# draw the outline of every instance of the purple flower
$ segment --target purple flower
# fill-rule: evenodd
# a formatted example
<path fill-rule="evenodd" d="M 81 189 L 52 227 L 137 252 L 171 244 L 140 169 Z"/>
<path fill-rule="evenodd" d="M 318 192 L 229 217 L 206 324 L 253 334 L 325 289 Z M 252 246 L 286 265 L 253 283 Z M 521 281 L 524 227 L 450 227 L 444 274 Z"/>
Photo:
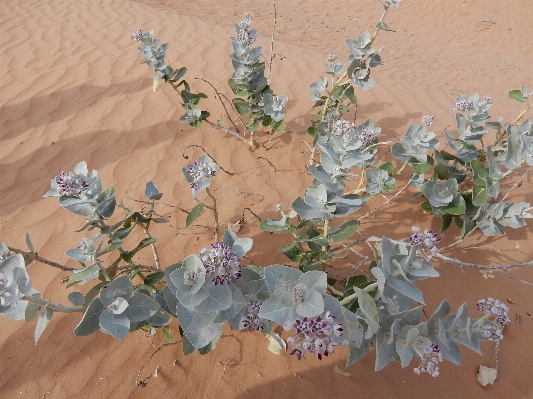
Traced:
<path fill-rule="evenodd" d="M 241 278 L 241 268 L 240 261 L 236 255 L 229 249 L 231 249 L 229 245 L 221 243 L 212 243 L 210 249 L 205 248 L 201 249 L 200 258 L 206 270 L 206 273 L 211 274 L 214 278 L 215 285 L 222 284 L 228 284 L 232 281 Z"/>
<path fill-rule="evenodd" d="M 201 182 L 212 177 L 216 176 L 216 170 L 211 167 L 207 162 L 202 163 L 199 159 L 193 163 L 187 170 L 187 173 L 191 176 L 193 180 L 191 183 L 191 188 L 198 189 Z"/>
<path fill-rule="evenodd" d="M 305 317 L 301 319 L 297 319 L 294 323 L 288 322 L 284 323 L 283 328 L 287 331 L 294 329 L 295 334 L 287 340 L 288 344 L 295 347 L 291 349 L 290 354 L 295 355 L 300 359 L 305 358 L 305 352 L 313 353 L 320 361 L 323 356 L 327 356 L 334 351 L 334 346 L 339 345 L 334 339 L 343 335 L 343 329 L 341 323 L 335 323 L 335 315 L 334 317 L 328 309 L 323 316 L 318 316 L 315 318 L 309 318 Z"/>
<path fill-rule="evenodd" d="M 375 134 L 372 130 L 362 126 L 360 134 L 359 132 L 359 138 L 365 147 L 369 145 L 376 139 L 376 135 Z"/>
<path fill-rule="evenodd" d="M 137 30 L 131 34 L 131 38 L 134 42 L 139 41 L 140 41 L 144 38 L 144 34 L 143 30 Z"/>
<path fill-rule="evenodd" d="M 250 47 L 255 41 L 255 36 L 251 34 L 251 32 L 246 29 L 241 29 L 239 33 L 238 34 L 237 39 L 243 46 Z"/>
<path fill-rule="evenodd" d="M 439 374 L 439 369 L 438 364 L 443 361 L 442 355 L 438 345 L 432 344 L 430 348 L 425 348 L 421 358 L 421 362 L 419 366 L 413 370 L 415 374 L 419 375 L 422 373 L 427 373 L 433 377 L 437 377 Z"/>
<path fill-rule="evenodd" d="M 89 184 L 79 175 L 73 172 L 61 172 L 55 179 L 58 186 L 58 191 L 60 196 L 66 196 L 79 197 L 89 188 Z"/>
<path fill-rule="evenodd" d="M 263 303 L 258 300 L 248 302 L 248 310 L 247 308 L 248 313 L 245 318 L 243 322 L 245 328 L 249 330 L 254 330 L 258 331 L 264 329 L 266 320 L 258 316 L 260 310 Z"/>
<path fill-rule="evenodd" d="M 422 117 L 421 123 L 426 126 L 431 126 L 434 124 L 435 118 L 434 116 L 426 116 Z"/>
<path fill-rule="evenodd" d="M 463 101 L 456 102 L 456 103 L 453 109 L 455 111 L 464 111 L 473 106 L 473 104 L 471 101 L 467 100 L 463 100 Z"/>

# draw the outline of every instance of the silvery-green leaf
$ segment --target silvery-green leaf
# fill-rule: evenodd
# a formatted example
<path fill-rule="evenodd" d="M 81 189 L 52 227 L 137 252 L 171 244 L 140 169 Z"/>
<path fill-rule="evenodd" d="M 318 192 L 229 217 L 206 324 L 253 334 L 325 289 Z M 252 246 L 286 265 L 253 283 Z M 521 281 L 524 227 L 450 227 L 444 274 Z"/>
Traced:
<path fill-rule="evenodd" d="M 237 239 L 236 239 L 231 247 L 231 252 L 240 259 L 251 249 L 253 244 L 253 240 L 250 238 L 239 238 Z"/>
<path fill-rule="evenodd" d="M 205 287 L 208 291 L 208 295 L 206 299 L 199 304 L 195 306 L 197 311 L 205 313 L 216 312 L 222 310 L 228 309 L 231 305 L 232 297 L 231 289 L 226 285 L 219 284 L 219 285 L 210 284 Z"/>
<path fill-rule="evenodd" d="M 88 281 L 94 280 L 98 278 L 100 270 L 97 266 L 91 266 L 78 270 L 74 271 L 68 282 L 66 286 L 67 288 L 77 283 L 81 285 Z"/>
<path fill-rule="evenodd" d="M 357 295 L 361 311 L 364 315 L 368 323 L 370 329 L 375 333 L 376 333 L 379 327 L 379 318 L 377 309 L 376 304 L 374 300 L 368 293 L 357 287 L 354 287 L 354 291 Z"/>
<path fill-rule="evenodd" d="M 71 212 L 79 215 L 86 216 L 91 216 L 94 212 L 96 208 L 96 201 L 93 199 L 83 199 L 75 197 L 66 197 L 64 196 L 59 198 L 59 203 L 62 207 Z"/>
<path fill-rule="evenodd" d="M 258 317 L 273 321 L 281 325 L 287 321 L 294 322 L 296 319 L 296 313 L 294 308 L 285 307 L 274 295 L 264 302 L 261 308 Z"/>
<path fill-rule="evenodd" d="M 309 86 L 309 87 L 311 90 L 321 92 L 325 90 L 328 86 L 328 79 L 322 76 L 319 76 L 317 82 L 314 83 Z"/>
<path fill-rule="evenodd" d="M 24 300 L 19 300 L 7 306 L 0 306 L 0 314 L 13 320 L 25 320 L 25 312 L 28 306 L 28 302 Z"/>
<path fill-rule="evenodd" d="M 28 302 L 27 307 L 26 305 L 24 320 L 25 322 L 29 322 L 33 320 L 37 315 L 39 312 L 41 308 L 41 306 L 37 304 Z M 39 293 L 34 293 L 36 294 L 31 295 L 36 297 L 41 298 L 41 294 Z M 1 312 L 1 306 L 0 308 L 0 314 Z"/>
<path fill-rule="evenodd" d="M 172 320 L 171 316 L 162 308 L 158 308 L 160 309 L 152 316 L 146 320 L 146 324 L 156 327 L 162 327 L 168 325 Z"/>
<path fill-rule="evenodd" d="M 47 307 L 41 313 L 38 318 L 36 326 L 34 339 L 36 344 L 47 326 L 53 315 L 54 311 L 51 309 Z"/>
<path fill-rule="evenodd" d="M 376 278 L 378 285 L 378 290 L 380 294 L 380 296 L 383 296 L 383 294 L 385 283 L 385 277 L 383 272 L 382 269 L 378 268 L 379 267 L 375 267 L 371 269 L 371 274 Z"/>
<path fill-rule="evenodd" d="M 360 346 L 358 347 L 352 344 L 350 344 L 350 348 L 349 353 L 347 360 L 346 367 L 347 367 L 354 363 L 359 361 L 360 360 L 369 352 L 371 345 L 371 340 L 364 340 Z"/>
<path fill-rule="evenodd" d="M 381 328 L 377 330 L 376 337 L 376 354 L 375 371 L 379 371 L 386 367 L 390 362 L 394 355 L 395 348 L 393 344 L 394 336 L 399 333 L 400 329 L 399 324 L 399 319 L 396 319 L 390 327 L 391 328 Z"/>
<path fill-rule="evenodd" d="M 303 302 L 298 304 L 295 309 L 298 315 L 304 317 L 315 317 L 321 314 L 324 310 L 324 302 L 322 294 L 315 290 L 310 290 L 307 298 Z"/>
<path fill-rule="evenodd" d="M 92 259 L 92 255 L 90 254 L 85 254 L 82 250 L 78 248 L 73 248 L 75 249 L 70 249 L 65 252 L 65 255 L 70 258 L 77 261 L 82 262 L 88 262 Z"/>
<path fill-rule="evenodd" d="M 132 296 L 126 299 L 129 305 L 124 312 L 131 322 L 134 322 L 146 320 L 152 316 L 158 311 L 160 307 L 159 303 L 149 296 L 138 292 L 134 292 Z"/>
<path fill-rule="evenodd" d="M 231 247 L 238 238 L 238 237 L 234 232 L 229 229 L 224 232 L 223 241 L 223 243 L 228 245 Z"/>
<path fill-rule="evenodd" d="M 83 294 L 79 292 L 72 292 L 68 294 L 68 300 L 73 304 L 76 306 L 80 306 L 83 305 L 85 298 Z"/>
<path fill-rule="evenodd" d="M 428 331 L 429 334 L 436 334 L 437 332 L 437 324 L 436 326 L 437 321 L 441 319 L 450 312 L 450 306 L 448 302 L 449 301 L 443 300 L 434 312 L 427 321 Z"/>
<path fill-rule="evenodd" d="M 153 199 L 157 200 L 161 198 L 162 194 L 159 191 L 157 187 L 153 182 L 149 181 L 150 182 L 146 183 L 145 194 L 149 199 Z"/>
<path fill-rule="evenodd" d="M 239 289 L 235 284 L 230 284 L 229 287 L 231 291 L 231 304 L 229 308 L 224 310 L 219 311 L 217 316 L 214 321 L 216 323 L 223 322 L 232 318 L 236 316 L 245 306 L 247 301 Z"/>
<path fill-rule="evenodd" d="M 397 291 L 403 295 L 408 297 L 422 304 L 424 304 L 422 292 L 412 283 L 408 281 L 403 281 L 397 278 L 392 278 L 388 280 L 388 286 L 394 290 Z"/>
<path fill-rule="evenodd" d="M 401 359 L 401 363 L 402 367 L 408 366 L 413 357 L 414 350 L 411 346 L 411 344 L 419 334 L 419 330 L 417 328 L 410 326 L 406 326 L 402 328 L 401 335 L 405 334 L 403 337 L 401 336 L 398 337 L 396 343 L 396 350 Z"/>
<path fill-rule="evenodd" d="M 183 344 L 183 352 L 184 356 L 186 356 L 194 352 L 196 349 L 189 339 L 188 338 L 186 334 L 183 334 L 182 338 Z"/>
<path fill-rule="evenodd" d="M 275 286 L 282 281 L 292 281 L 296 283 L 301 275 L 303 274 L 301 271 L 293 267 L 286 266 L 280 265 L 272 265 L 265 268 L 265 281 L 271 294 L 273 294 L 275 290 Z"/>
<path fill-rule="evenodd" d="M 110 283 L 109 283 L 107 287 L 103 288 L 100 293 L 100 299 L 102 303 L 105 307 L 109 306 L 113 301 L 117 297 L 129 298 L 133 293 L 133 285 L 130 278 L 126 274 L 117 278 Z"/>
<path fill-rule="evenodd" d="M 175 316 L 176 314 L 176 307 L 179 302 L 176 296 L 172 293 L 171 289 L 167 286 L 163 288 L 163 295 L 169 311 Z"/>
<path fill-rule="evenodd" d="M 217 315 L 217 312 L 206 313 L 202 313 L 193 308 L 186 308 L 179 303 L 178 303 L 176 307 L 176 312 L 181 328 L 186 332 L 193 332 L 198 331 L 204 328 L 210 324 L 214 320 Z"/>
<path fill-rule="evenodd" d="M 110 334 L 117 339 L 121 340 L 126 337 L 130 329 L 130 321 L 125 314 L 114 314 L 110 311 L 105 310 L 100 313 L 99 320 L 99 325 L 102 329 Z"/>
<path fill-rule="evenodd" d="M 82 318 L 74 330 L 74 335 L 79 336 L 86 336 L 91 334 L 99 330 L 99 320 L 100 314 L 104 311 L 105 307 L 97 297 L 90 303 Z"/>
<path fill-rule="evenodd" d="M 188 293 L 174 292 L 179 302 L 183 306 L 189 308 L 195 307 L 205 300 L 209 295 L 209 293 L 205 287 L 201 287 L 197 292 L 193 293 Z"/>
<path fill-rule="evenodd" d="M 321 295 L 325 295 L 327 288 L 327 275 L 322 271 L 309 271 L 300 276 L 297 283 L 302 283 L 306 285 L 309 290 L 314 290 L 318 291 Z"/>
<path fill-rule="evenodd" d="M 199 349 L 203 348 L 208 345 L 211 341 L 215 340 L 217 337 L 221 335 L 224 323 L 211 323 L 206 326 L 200 330 L 195 331 L 191 332 L 185 332 L 186 335 L 190 342 L 195 348 Z"/>

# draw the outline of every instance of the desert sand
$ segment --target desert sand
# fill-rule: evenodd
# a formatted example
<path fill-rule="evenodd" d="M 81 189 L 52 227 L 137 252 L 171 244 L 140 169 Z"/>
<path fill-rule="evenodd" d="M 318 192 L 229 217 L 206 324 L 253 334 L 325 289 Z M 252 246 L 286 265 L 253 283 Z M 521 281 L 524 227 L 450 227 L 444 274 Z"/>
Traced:
<path fill-rule="evenodd" d="M 0 242 L 23 249 L 27 231 L 40 255 L 75 268 L 77 264 L 62 253 L 77 246 L 84 233 L 70 233 L 84 221 L 60 208 L 55 199 L 43 198 L 52 177 L 84 160 L 100 173 L 105 187 L 114 185 L 119 198 L 143 196 L 145 182 L 153 180 L 164 194 L 163 201 L 190 209 L 195 205 L 180 169 L 189 162 L 181 156 L 185 146 L 200 144 L 234 177 L 220 172 L 213 184 L 221 204 L 221 222 L 240 220 L 246 206 L 263 218 L 277 216 L 273 205 L 279 203 L 285 208 L 312 183 L 305 169 L 308 158 L 302 135 L 287 132 L 273 137 L 268 150 L 249 151 L 245 143 L 207 125 L 200 131 L 178 122 L 182 110 L 176 95 L 167 84 L 153 94 L 150 70 L 137 62 L 142 58 L 130 38 L 131 31 L 152 29 L 171 45 L 166 55 L 173 68 L 187 66 L 187 78 L 195 90 L 209 95 L 202 105 L 217 119 L 224 114 L 210 87 L 195 77 L 207 79 L 224 93 L 230 93 L 226 83 L 232 72 L 229 58 L 234 23 L 249 11 L 264 51 L 268 55 L 274 10 L 270 1 L 232 0 L 159 1 L 105 0 L 24 0 L 0 3 L 1 26 L 0 49 Z M 139 330 L 121 342 L 100 332 L 80 339 L 71 333 L 81 316 L 56 314 L 36 346 L 33 342 L 35 322 L 26 323 L 0 319 L 0 398 L 8 398 L 334 398 L 533 398 L 533 286 L 520 283 L 497 271 L 486 280 L 479 271 L 438 262 L 441 277 L 421 282 L 428 314 L 446 297 L 454 310 L 464 302 L 474 311 L 476 300 L 490 296 L 514 301 L 510 312 L 513 322 L 506 328 L 499 355 L 499 381 L 485 389 L 475 380 L 479 365 L 494 367 L 494 343 L 482 343 L 483 357 L 462 346 L 462 367 L 445 361 L 439 377 L 419 376 L 395 363 L 378 373 L 374 372 L 374 352 L 348 368 L 349 378 L 335 372 L 336 365 L 345 370 L 346 348 L 340 348 L 323 361 L 271 354 L 262 334 L 225 331 L 215 350 L 203 357 L 197 353 L 184 357 L 180 344 L 163 347 L 142 372 L 141 380 L 151 375 L 159 364 L 160 370 L 142 389 L 134 384 L 139 369 L 164 340 L 160 334 L 149 338 Z M 372 71 L 378 86 L 367 92 L 358 92 L 358 122 L 373 118 L 387 140 L 404 135 L 409 124 L 425 115 L 435 115 L 434 132 L 455 128 L 453 106 L 458 93 L 492 96 L 491 116 L 513 120 L 523 107 L 507 98 L 507 92 L 523 84 L 533 88 L 533 3 L 529 0 L 405 0 L 388 14 L 386 21 L 396 32 L 381 32 L 375 44 L 387 65 Z M 376 0 L 278 0 L 272 87 L 276 92 L 290 96 L 286 120 L 293 129 L 303 132 L 313 116 L 307 88 L 323 70 L 328 53 L 347 59 L 345 40 L 373 28 L 383 11 Z M 532 260 L 533 224 L 481 242 L 487 246 L 453 253 L 464 261 L 496 265 Z M 404 193 L 376 217 L 366 219 L 360 228 L 365 234 L 404 239 L 414 224 L 439 230 L 440 221 L 414 211 L 418 200 L 407 202 L 413 191 Z M 161 209 L 173 222 L 154 228 L 161 264 L 169 265 L 211 243 L 210 235 L 184 235 L 185 214 L 170 208 Z M 256 219 L 247 212 L 240 235 L 251 237 L 256 242 L 248 257 L 258 266 L 287 262 L 278 250 L 289 238 L 261 233 Z M 67 293 L 76 290 L 87 291 L 89 286 L 65 288 L 62 279 L 70 274 L 35 261 L 28 269 L 35 288 L 53 302 L 67 303 Z M 533 202 L 531 173 L 513 193 L 515 200 Z M 516 277 L 533 283 L 533 268 L 515 269 Z M 454 226 L 444 234 L 443 245 L 452 242 L 459 231 Z M 140 262 L 154 262 L 147 249 L 136 258 Z M 190 160 L 203 154 L 197 147 L 186 150 Z M 515 313 L 522 315 L 519 329 L 515 323 Z M 351 253 L 347 267 L 359 260 Z M 179 338 L 177 322 L 170 329 Z M 270 137 L 258 134 L 265 143 Z"/>

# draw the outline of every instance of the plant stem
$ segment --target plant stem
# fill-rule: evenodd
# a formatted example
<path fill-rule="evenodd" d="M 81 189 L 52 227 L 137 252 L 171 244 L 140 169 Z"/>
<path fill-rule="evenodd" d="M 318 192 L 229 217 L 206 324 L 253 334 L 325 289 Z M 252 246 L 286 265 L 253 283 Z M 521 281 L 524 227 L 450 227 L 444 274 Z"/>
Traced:
<path fill-rule="evenodd" d="M 55 311 L 60 312 L 68 313 L 77 312 L 85 312 L 86 308 L 85 306 L 66 306 L 59 304 L 53 303 L 43 298 L 38 297 L 30 295 L 21 297 L 21 299 L 38 305 L 47 307 Z"/>
<path fill-rule="evenodd" d="M 327 219 L 324 220 L 323 230 L 323 234 L 326 240 L 328 240 L 328 228 L 329 220 Z M 322 271 L 325 271 L 326 269 L 326 259 L 323 259 L 322 262 Z M 327 246 L 323 245 L 322 248 L 322 253 L 326 253 L 327 251 Z"/>
<path fill-rule="evenodd" d="M 344 293 L 337 290 L 332 286 L 328 284 L 327 283 L 327 288 L 333 293 L 336 295 L 340 296 L 344 295 L 342 294 Z"/>
<path fill-rule="evenodd" d="M 357 294 L 355 293 L 351 295 L 347 297 L 346 297 L 340 301 L 341 306 L 342 305 L 345 305 L 357 298 Z M 367 293 L 371 291 L 377 287 L 379 283 L 375 282 L 363 288 L 363 291 L 367 292 Z"/>
<path fill-rule="evenodd" d="M 214 236 L 218 243 L 219 239 L 219 230 L 218 232 L 219 223 L 217 205 L 217 201 L 216 199 L 208 188 L 206 188 L 206 193 L 211 197 L 213 201 L 213 205 L 212 209 L 214 213 L 214 217 L 215 221 L 214 226 L 215 231 Z"/>
<path fill-rule="evenodd" d="M 160 263 L 158 254 L 156 248 L 155 243 L 151 243 L 150 245 L 152 249 L 155 261 L 156 267 L 156 269 L 160 269 Z M 149 234 L 148 229 L 146 226 L 144 229 L 145 234 L 148 238 L 152 238 L 153 237 Z"/>
<path fill-rule="evenodd" d="M 40 256 L 36 253 L 26 252 L 22 250 L 8 246 L 7 246 L 10 252 L 12 252 L 20 254 L 27 258 L 30 258 L 34 260 L 48 265 L 54 267 L 59 268 L 64 271 L 70 271 L 72 272 L 79 269 L 77 269 L 68 267 L 52 261 L 50 261 Z"/>

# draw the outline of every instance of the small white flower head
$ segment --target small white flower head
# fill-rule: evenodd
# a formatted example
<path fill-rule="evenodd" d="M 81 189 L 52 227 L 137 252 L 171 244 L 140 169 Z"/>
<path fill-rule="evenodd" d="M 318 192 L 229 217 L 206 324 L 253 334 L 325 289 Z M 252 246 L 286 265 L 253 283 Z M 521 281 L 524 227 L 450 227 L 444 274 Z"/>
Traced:
<path fill-rule="evenodd" d="M 423 352 L 421 359 L 420 357 L 421 364 L 416 368 L 412 370 L 416 375 L 420 375 L 422 373 L 427 373 L 433 377 L 437 377 L 439 374 L 439 369 L 438 364 L 443 361 L 442 355 L 438 345 L 431 344 L 431 347 L 426 347 Z"/>
<path fill-rule="evenodd" d="M 243 46 L 248 47 L 252 46 L 256 39 L 256 37 L 247 29 L 241 29 L 237 37 L 237 39 Z"/>
<path fill-rule="evenodd" d="M 435 121 L 435 117 L 433 116 L 423 116 L 421 122 L 422 124 L 428 127 L 433 125 Z"/>
<path fill-rule="evenodd" d="M 335 55 L 328 55 L 327 60 L 328 63 L 333 63 L 337 58 L 337 56 Z"/>
<path fill-rule="evenodd" d="M 144 35 L 144 31 L 142 30 L 137 30 L 131 34 L 131 39 L 135 42 L 140 41 L 143 39 Z"/>
<path fill-rule="evenodd" d="M 463 101 L 456 102 L 456 103 L 453 109 L 455 111 L 464 111 L 473 106 L 473 104 L 471 101 L 467 100 L 463 100 Z"/>
<path fill-rule="evenodd" d="M 263 303 L 258 300 L 253 301 L 249 301 L 247 310 L 248 312 L 243 322 L 244 328 L 250 330 L 254 330 L 259 331 L 265 328 L 265 323 L 268 321 L 259 317 L 260 310 Z"/>
<path fill-rule="evenodd" d="M 333 134 L 338 136 L 346 134 L 351 131 L 355 128 L 355 125 L 351 122 L 344 119 L 340 119 L 336 121 L 334 125 Z"/>
<path fill-rule="evenodd" d="M 490 96 L 484 96 L 484 98 L 485 102 L 490 103 L 492 103 L 492 100 Z"/>
<path fill-rule="evenodd" d="M 287 340 L 288 345 L 294 346 L 289 354 L 297 356 L 300 360 L 304 358 L 305 351 L 314 354 L 320 361 L 323 356 L 327 356 L 334 352 L 334 346 L 338 345 L 335 339 L 343 335 L 343 328 L 341 324 L 334 322 L 335 316 L 334 317 L 328 309 L 323 316 L 318 316 L 315 318 L 309 318 L 305 317 L 301 319 L 297 319 L 295 323 L 289 322 L 284 323 L 283 328 L 287 331 L 294 329 L 294 335 Z"/>
<path fill-rule="evenodd" d="M 215 285 L 222 284 L 229 284 L 234 280 L 241 278 L 241 268 L 240 261 L 236 255 L 232 252 L 229 245 L 220 243 L 211 244 L 211 249 L 203 248 L 200 255 L 200 258 L 205 268 L 207 273 L 212 275 Z"/>

